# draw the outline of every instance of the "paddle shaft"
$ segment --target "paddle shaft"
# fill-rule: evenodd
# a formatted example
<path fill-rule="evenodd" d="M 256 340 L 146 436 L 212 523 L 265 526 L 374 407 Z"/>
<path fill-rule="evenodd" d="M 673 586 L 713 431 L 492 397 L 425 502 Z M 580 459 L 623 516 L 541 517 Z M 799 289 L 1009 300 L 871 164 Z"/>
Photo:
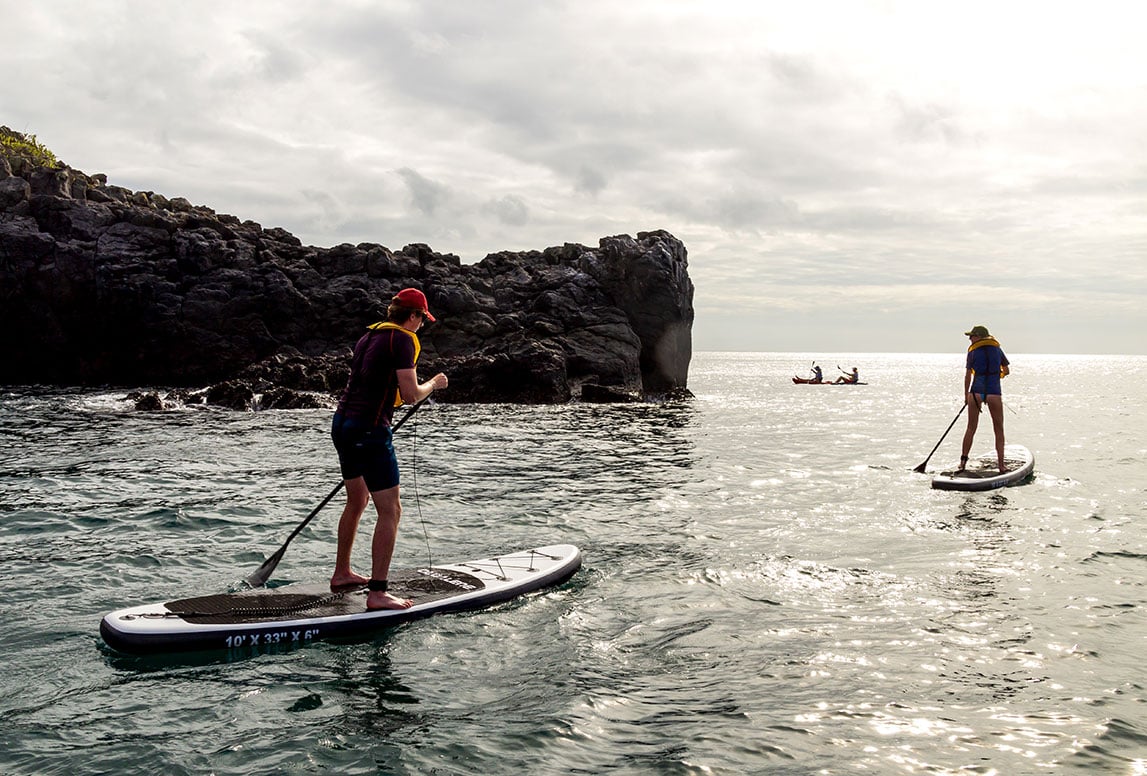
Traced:
<path fill-rule="evenodd" d="M 922 473 L 924 472 L 927 464 L 932 456 L 946 437 L 967 406 L 966 402 L 960 409 L 949 425 L 940 439 L 924 461 L 919 466 L 914 469 L 914 471 Z"/>
<path fill-rule="evenodd" d="M 247 577 L 246 582 L 252 588 L 261 587 L 266 583 L 285 554 L 289 544 L 334 497 L 344 486 L 344 482 L 340 481 L 291 533 L 281 547 L 272 555 L 253 573 Z M 429 395 L 413 405 L 407 413 L 396 423 L 391 428 L 392 433 L 399 428 L 429 399 Z"/>

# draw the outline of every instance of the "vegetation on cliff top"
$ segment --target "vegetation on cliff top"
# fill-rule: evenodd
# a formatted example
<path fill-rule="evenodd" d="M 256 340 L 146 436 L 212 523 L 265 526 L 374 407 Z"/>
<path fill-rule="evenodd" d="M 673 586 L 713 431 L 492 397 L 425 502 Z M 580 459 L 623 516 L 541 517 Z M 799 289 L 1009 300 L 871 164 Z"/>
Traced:
<path fill-rule="evenodd" d="M 5 126 L 0 126 L 0 153 L 8 157 L 19 157 L 30 161 L 37 165 L 54 166 L 59 163 L 54 153 L 38 141 L 34 135 L 26 135 L 12 130 Z"/>

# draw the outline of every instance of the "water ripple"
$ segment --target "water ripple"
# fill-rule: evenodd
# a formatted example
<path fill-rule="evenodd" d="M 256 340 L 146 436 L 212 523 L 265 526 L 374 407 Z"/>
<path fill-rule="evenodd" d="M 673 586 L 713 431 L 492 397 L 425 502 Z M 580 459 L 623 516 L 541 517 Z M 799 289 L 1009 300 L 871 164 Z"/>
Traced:
<path fill-rule="evenodd" d="M 788 376 L 810 360 L 801 354 L 699 354 L 691 378 L 697 399 L 665 405 L 437 406 L 424 408 L 398 435 L 405 505 L 397 564 L 467 558 L 513 547 L 572 541 L 584 550 L 584 569 L 566 585 L 481 611 L 414 622 L 371 638 L 263 653 L 131 658 L 103 648 L 96 631 L 101 614 L 120 605 L 227 588 L 257 567 L 338 480 L 325 411 L 231 413 L 204 407 L 169 413 L 135 413 L 120 391 L 7 389 L 0 401 L 0 607 L 9 658 L 0 688 L 1 772 L 20 774 L 149 769 L 161 773 L 455 773 L 506 770 L 562 774 L 1146 773 L 1140 656 L 1147 606 L 1142 468 L 1147 358 L 1116 359 L 1121 380 L 1091 389 L 1076 376 L 1112 367 L 1107 358 L 1019 356 L 1007 390 L 1009 435 L 1036 451 L 1037 474 L 1028 484 L 987 495 L 933 491 L 915 471 L 958 407 L 959 355 L 853 355 L 871 384 L 844 389 L 794 386 Z M 325 509 L 292 544 L 274 582 L 322 579 L 332 564 L 338 503 Z M 955 463 L 955 430 L 932 457 L 932 469 Z"/>

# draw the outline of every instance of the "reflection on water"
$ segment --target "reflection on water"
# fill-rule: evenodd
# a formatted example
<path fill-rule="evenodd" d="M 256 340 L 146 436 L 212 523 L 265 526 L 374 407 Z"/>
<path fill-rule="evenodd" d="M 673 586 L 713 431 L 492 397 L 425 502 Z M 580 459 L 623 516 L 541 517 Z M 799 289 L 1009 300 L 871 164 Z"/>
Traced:
<path fill-rule="evenodd" d="M 423 408 L 397 435 L 406 506 L 395 564 L 412 567 L 556 541 L 582 547 L 584 567 L 568 584 L 482 611 L 412 622 L 368 639 L 256 654 L 128 658 L 102 648 L 95 629 L 105 611 L 127 604 L 221 590 L 256 568 L 338 480 L 325 410 L 237 414 L 207 408 L 136 414 L 118 392 L 7 390 L 0 402 L 0 606 L 10 658 L 0 689 L 0 719 L 6 731 L 0 770 L 14 773 L 81 772 L 98 758 L 102 769 L 130 771 L 144 761 L 160 772 L 460 773 L 516 767 L 536 773 L 1145 773 L 1139 662 L 1147 603 L 1141 477 L 1145 359 L 1123 359 L 1115 416 L 1105 395 L 1076 379 L 1097 364 L 1068 358 L 1018 357 L 1006 396 L 1008 436 L 1036 452 L 1037 474 L 1024 485 L 984 494 L 937 492 L 915 471 L 957 408 L 960 360 L 952 355 L 852 356 L 870 384 L 842 390 L 792 385 L 805 354 L 698 354 L 690 382 L 697 399 L 663 405 L 437 406 Z M 333 558 L 337 505 L 328 507 L 297 537 L 276 574 L 276 582 L 323 579 Z M 959 454 L 954 438 L 939 446 L 930 467 L 947 468 Z"/>

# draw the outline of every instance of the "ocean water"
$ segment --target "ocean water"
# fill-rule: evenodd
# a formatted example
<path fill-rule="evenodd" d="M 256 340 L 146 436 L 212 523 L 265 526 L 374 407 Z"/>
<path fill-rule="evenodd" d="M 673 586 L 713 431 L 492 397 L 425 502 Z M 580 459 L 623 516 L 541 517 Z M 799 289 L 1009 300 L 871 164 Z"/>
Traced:
<path fill-rule="evenodd" d="M 961 407 L 962 354 L 699 353 L 689 375 L 695 399 L 662 405 L 427 406 L 397 434 L 406 506 L 394 565 L 408 567 L 566 541 L 582 548 L 585 565 L 567 584 L 482 611 L 433 617 L 357 641 L 251 653 L 132 658 L 107 650 L 97 634 L 100 617 L 121 606 L 225 590 L 256 569 L 337 481 L 325 410 L 236 413 L 203 407 L 158 413 L 134 412 L 123 390 L 0 389 L 0 619 L 4 637 L 0 691 L 0 773 L 339 774 L 1095 774 L 1147 774 L 1147 586 L 1146 475 L 1147 357 L 1011 356 L 1014 372 L 1004 382 L 1007 436 L 1035 452 L 1036 474 L 1022 485 L 979 495 L 936 491 L 916 472 Z M 275 576 L 277 582 L 325 580 L 333 560 L 337 499 L 292 544 Z M 826 368 L 858 366 L 867 386 L 793 386 L 815 357 Z M 930 459 L 929 470 L 949 469 L 957 458 L 962 417 Z M 364 525 L 357 550 L 364 567 L 370 542 Z M 975 451 L 991 446 L 986 415 Z"/>

